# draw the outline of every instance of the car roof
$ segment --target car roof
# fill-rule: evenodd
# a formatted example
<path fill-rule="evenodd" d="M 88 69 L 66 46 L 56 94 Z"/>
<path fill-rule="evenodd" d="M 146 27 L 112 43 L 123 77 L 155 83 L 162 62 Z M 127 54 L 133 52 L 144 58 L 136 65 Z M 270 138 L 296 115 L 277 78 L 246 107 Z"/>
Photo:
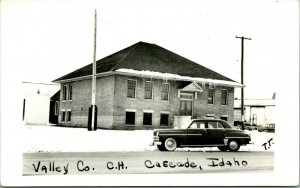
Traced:
<path fill-rule="evenodd" d="M 225 120 L 219 119 L 192 119 L 192 121 L 223 121 Z"/>

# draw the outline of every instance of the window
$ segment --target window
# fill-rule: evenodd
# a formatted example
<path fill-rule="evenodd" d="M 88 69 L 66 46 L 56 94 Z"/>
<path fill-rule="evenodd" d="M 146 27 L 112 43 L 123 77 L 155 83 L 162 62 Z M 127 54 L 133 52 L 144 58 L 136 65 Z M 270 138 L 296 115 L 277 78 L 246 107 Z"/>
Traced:
<path fill-rule="evenodd" d="M 69 91 L 68 96 L 68 100 L 72 100 L 72 85 L 69 85 Z"/>
<path fill-rule="evenodd" d="M 214 89 L 209 89 L 208 94 L 208 104 L 214 104 Z"/>
<path fill-rule="evenodd" d="M 160 117 L 160 125 L 163 126 L 168 126 L 169 124 L 169 114 L 164 114 L 162 113 Z"/>
<path fill-rule="evenodd" d="M 220 119 L 227 121 L 228 119 L 228 117 L 226 116 L 221 116 Z"/>
<path fill-rule="evenodd" d="M 54 113 L 56 115 L 58 115 L 59 109 L 59 102 L 57 101 L 55 102 Z"/>
<path fill-rule="evenodd" d="M 67 98 L 67 85 L 64 85 L 63 88 L 63 100 L 66 100 Z"/>
<path fill-rule="evenodd" d="M 127 85 L 128 83 L 127 97 L 130 98 L 135 98 L 136 96 L 136 81 L 134 80 L 128 80 L 128 81 Z"/>
<path fill-rule="evenodd" d="M 224 128 L 222 124 L 218 122 L 208 122 L 208 128 L 221 129 L 223 129 Z"/>
<path fill-rule="evenodd" d="M 151 82 L 145 82 L 145 99 L 152 99 L 153 96 L 152 95 L 153 83 Z"/>
<path fill-rule="evenodd" d="M 66 121 L 66 111 L 62 111 L 62 114 L 61 121 L 64 122 Z"/>
<path fill-rule="evenodd" d="M 71 111 L 69 109 L 67 112 L 66 121 L 69 122 L 71 121 Z"/>
<path fill-rule="evenodd" d="M 144 111 L 143 120 L 143 125 L 152 125 L 152 113 L 145 113 Z"/>
<path fill-rule="evenodd" d="M 203 122 L 195 121 L 197 122 L 193 122 L 193 124 L 191 124 L 190 128 L 193 129 L 205 129 L 205 123 Z"/>
<path fill-rule="evenodd" d="M 223 89 L 225 90 L 221 90 L 221 105 L 227 105 L 228 101 L 227 100 L 227 90 Z"/>
<path fill-rule="evenodd" d="M 125 123 L 125 124 L 130 125 L 135 125 L 135 112 L 126 112 Z"/>
<path fill-rule="evenodd" d="M 169 100 L 169 84 L 168 83 L 164 83 L 162 84 L 161 99 L 164 100 Z"/>

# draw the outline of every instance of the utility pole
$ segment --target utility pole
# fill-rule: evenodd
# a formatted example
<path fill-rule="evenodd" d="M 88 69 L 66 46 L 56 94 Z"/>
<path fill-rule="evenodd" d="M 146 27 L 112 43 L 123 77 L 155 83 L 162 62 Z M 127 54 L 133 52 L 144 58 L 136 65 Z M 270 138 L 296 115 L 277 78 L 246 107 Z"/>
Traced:
<path fill-rule="evenodd" d="M 97 106 L 94 104 L 96 104 L 95 100 L 96 102 L 96 47 L 97 21 L 97 11 L 95 8 L 95 15 L 94 32 L 94 47 L 93 62 L 92 79 L 92 99 L 91 106 L 89 109 L 88 126 L 88 131 L 98 130 L 97 129 Z"/>
<path fill-rule="evenodd" d="M 243 63 L 244 59 L 244 42 L 245 38 L 247 40 L 251 40 L 251 38 L 243 37 L 245 36 L 239 37 L 237 36 L 235 37 L 241 39 L 241 83 L 243 86 L 244 82 L 244 61 Z M 241 115 L 242 125 L 242 129 L 243 131 L 245 127 L 244 124 L 245 119 L 244 112 L 244 89 L 242 86 L 241 91 Z"/>

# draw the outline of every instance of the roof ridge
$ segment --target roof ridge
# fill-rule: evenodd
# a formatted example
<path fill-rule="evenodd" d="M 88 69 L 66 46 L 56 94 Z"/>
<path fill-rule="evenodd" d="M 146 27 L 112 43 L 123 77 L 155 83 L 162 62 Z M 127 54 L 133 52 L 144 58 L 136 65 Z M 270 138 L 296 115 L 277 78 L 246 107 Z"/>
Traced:
<path fill-rule="evenodd" d="M 129 51 L 127 54 L 128 55 L 124 55 L 126 56 L 122 58 L 117 64 L 118 67 L 119 63 L 123 62 L 136 48 L 136 46 L 140 44 L 141 42 L 142 41 L 139 42 L 132 46 L 134 47 L 130 50 Z M 115 67 L 114 67 L 115 69 L 117 68 Z"/>

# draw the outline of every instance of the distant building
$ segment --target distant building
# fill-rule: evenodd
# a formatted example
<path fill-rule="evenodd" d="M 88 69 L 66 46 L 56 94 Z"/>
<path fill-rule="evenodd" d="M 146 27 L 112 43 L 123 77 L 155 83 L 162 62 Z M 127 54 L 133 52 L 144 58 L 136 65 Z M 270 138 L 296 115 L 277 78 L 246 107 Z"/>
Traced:
<path fill-rule="evenodd" d="M 38 83 L 27 82 L 23 82 L 22 85 L 24 93 L 23 94 L 23 112 L 22 116 L 23 122 L 26 124 L 37 125 L 47 125 L 51 122 L 49 122 L 50 106 L 50 97 L 56 93 L 59 89 L 59 86 L 54 84 Z"/>
<path fill-rule="evenodd" d="M 234 87 L 242 87 L 242 85 L 218 73 L 154 44 L 140 42 L 97 61 L 96 75 L 97 79 L 96 104 L 98 108 L 97 123 L 97 128 L 116 129 L 142 129 L 165 128 L 173 127 L 173 123 L 179 122 L 183 119 L 200 118 L 212 118 L 223 119 L 233 123 Z M 86 66 L 57 79 L 53 81 L 61 84 L 60 101 L 58 124 L 62 126 L 87 127 L 88 121 L 88 110 L 91 105 L 91 85 L 92 63 Z"/>
<path fill-rule="evenodd" d="M 252 125 L 254 124 L 256 125 L 267 126 L 271 124 L 275 124 L 275 99 L 262 99 L 258 100 L 252 99 L 248 99 L 244 100 L 245 120 L 248 123 Z M 234 100 L 234 121 L 241 121 L 241 100 Z"/>
<path fill-rule="evenodd" d="M 49 122 L 52 124 L 58 124 L 59 107 L 59 103 L 60 91 L 57 91 L 50 99 L 50 103 L 49 118 Z"/>

